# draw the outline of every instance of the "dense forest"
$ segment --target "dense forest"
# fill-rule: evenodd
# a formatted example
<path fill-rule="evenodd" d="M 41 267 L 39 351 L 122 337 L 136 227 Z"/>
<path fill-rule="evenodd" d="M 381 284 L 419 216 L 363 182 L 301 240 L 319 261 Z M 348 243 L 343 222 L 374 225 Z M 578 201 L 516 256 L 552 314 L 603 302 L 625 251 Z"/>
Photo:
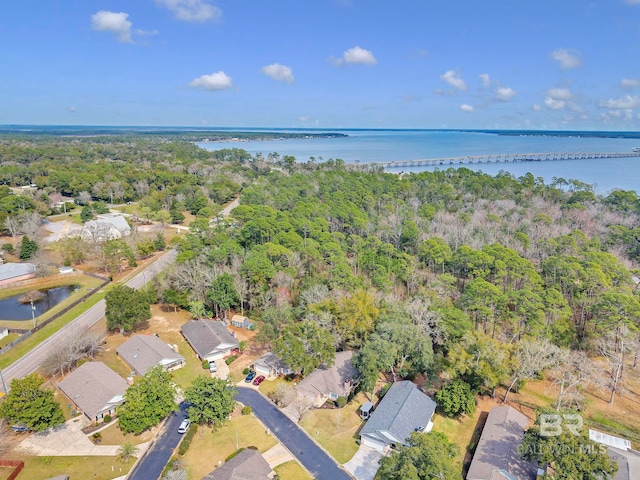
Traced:
<path fill-rule="evenodd" d="M 46 199 L 56 192 L 72 198 L 77 205 L 134 201 L 140 215 L 168 222 L 181 223 L 188 211 L 195 216 L 188 234 L 180 238 L 178 264 L 157 286 L 159 300 L 200 314 L 226 315 L 229 310 L 248 311 L 257 322 L 260 340 L 271 345 L 290 365 L 305 374 L 340 349 L 353 349 L 362 375 L 359 386 L 370 393 L 381 371 L 399 379 L 422 375 L 466 382 L 476 392 L 492 393 L 502 385 L 508 393 L 546 370 L 558 380 L 557 407 L 581 405 L 583 393 L 576 379 L 604 384 L 613 402 L 622 384 L 625 361 L 636 361 L 640 352 L 640 310 L 634 273 L 640 254 L 640 200 L 634 191 L 615 191 L 605 197 L 597 197 L 589 184 L 555 177 L 549 184 L 529 174 L 517 179 L 505 171 L 494 177 L 462 168 L 395 176 L 364 165 L 349 165 L 336 158 L 322 163 L 296 163 L 295 158 L 274 153 L 253 157 L 239 148 L 205 152 L 193 144 L 169 138 L 120 137 L 0 139 L 0 183 L 7 186 L 36 185 L 22 196 L 0 189 L 0 224 L 8 234 L 15 216 L 50 213 Z M 227 221 L 215 220 L 222 205 L 238 195 L 241 202 Z"/>

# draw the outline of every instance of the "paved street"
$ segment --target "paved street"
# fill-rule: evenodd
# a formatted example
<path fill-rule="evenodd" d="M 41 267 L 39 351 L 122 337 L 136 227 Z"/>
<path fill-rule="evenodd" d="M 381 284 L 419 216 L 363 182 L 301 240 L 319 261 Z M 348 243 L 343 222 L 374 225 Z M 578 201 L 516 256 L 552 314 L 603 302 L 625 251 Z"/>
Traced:
<path fill-rule="evenodd" d="M 236 399 L 244 404 L 251 406 L 254 413 L 270 430 L 312 474 L 317 480 L 351 480 L 350 475 L 339 467 L 335 461 L 308 437 L 306 433 L 294 423 L 258 392 L 252 389 L 240 387 Z"/>
<path fill-rule="evenodd" d="M 161 433 L 157 435 L 155 441 L 151 446 L 147 453 L 138 464 L 129 476 L 129 480 L 157 480 L 171 457 L 182 436 L 177 430 L 182 420 L 186 418 L 186 413 L 182 409 L 177 412 L 168 419 Z"/>
<path fill-rule="evenodd" d="M 102 300 L 42 342 L 25 355 L 2 371 L 5 383 L 9 389 L 12 378 L 22 378 L 36 370 L 51 353 L 55 345 L 64 343 L 74 336 L 90 328 L 104 317 L 106 304 L 104 300 Z M 128 282 L 127 286 L 137 289 L 141 288 L 168 265 L 174 262 L 177 255 L 176 250 L 170 250 Z"/>

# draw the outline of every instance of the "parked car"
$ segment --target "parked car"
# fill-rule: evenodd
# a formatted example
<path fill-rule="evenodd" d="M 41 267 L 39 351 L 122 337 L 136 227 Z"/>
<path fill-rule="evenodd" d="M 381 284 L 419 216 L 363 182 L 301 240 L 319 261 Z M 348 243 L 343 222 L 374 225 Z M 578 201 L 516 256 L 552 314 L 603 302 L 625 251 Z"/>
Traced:
<path fill-rule="evenodd" d="M 178 433 L 183 434 L 187 432 L 190 426 L 190 422 L 191 423 L 189 419 L 184 419 L 178 428 Z"/>
<path fill-rule="evenodd" d="M 252 371 L 246 376 L 245 381 L 247 383 L 251 383 L 251 382 L 254 378 L 256 376 L 256 372 Z"/>
<path fill-rule="evenodd" d="M 212 374 L 213 373 L 217 372 L 217 368 L 215 364 L 216 363 L 211 362 L 209 365 L 209 370 Z"/>
<path fill-rule="evenodd" d="M 265 380 L 265 376 L 261 375 L 257 377 L 253 380 L 253 385 L 259 385 Z"/>
<path fill-rule="evenodd" d="M 28 432 L 29 430 L 30 429 L 26 426 L 22 425 L 14 425 L 11 427 L 14 432 L 21 433 Z"/>

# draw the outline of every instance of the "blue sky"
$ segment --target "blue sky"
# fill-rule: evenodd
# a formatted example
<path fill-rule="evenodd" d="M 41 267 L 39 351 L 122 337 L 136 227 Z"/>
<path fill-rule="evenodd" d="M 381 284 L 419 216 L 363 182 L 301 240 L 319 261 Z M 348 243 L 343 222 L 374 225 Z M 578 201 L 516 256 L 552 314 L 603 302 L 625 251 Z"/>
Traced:
<path fill-rule="evenodd" d="M 374 0 L 26 0 L 5 5 L 0 20 L 0 124 L 138 125 L 181 126 L 360 128 L 498 128 L 640 130 L 640 0 L 538 0 L 530 3 L 511 0 L 406 0 L 394 3 Z"/>

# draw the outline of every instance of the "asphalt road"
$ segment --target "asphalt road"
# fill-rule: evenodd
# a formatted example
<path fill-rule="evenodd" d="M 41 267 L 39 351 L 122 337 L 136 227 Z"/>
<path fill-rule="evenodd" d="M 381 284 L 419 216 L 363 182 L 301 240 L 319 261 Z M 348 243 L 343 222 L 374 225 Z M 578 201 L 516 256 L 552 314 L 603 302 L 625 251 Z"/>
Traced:
<path fill-rule="evenodd" d="M 103 318 L 105 314 L 106 303 L 104 299 L 100 301 L 28 352 L 1 372 L 8 389 L 13 378 L 22 378 L 38 369 L 50 354 L 56 346 L 64 343 L 74 336 L 90 328 Z M 125 284 L 133 289 L 140 289 L 168 265 L 174 262 L 177 255 L 176 250 L 170 250 Z"/>
<path fill-rule="evenodd" d="M 236 399 L 242 403 L 251 406 L 254 413 L 270 430 L 312 474 L 317 480 L 351 480 L 351 476 L 345 471 L 338 467 L 336 462 L 307 436 L 307 434 L 288 418 L 276 407 L 258 392 L 252 389 L 239 387 Z"/>
<path fill-rule="evenodd" d="M 145 455 L 130 474 L 129 480 L 157 480 L 171 457 L 182 436 L 177 431 L 180 424 L 186 417 L 186 411 L 181 410 L 170 417 L 163 428 L 163 431 L 157 436 L 155 441 Z"/>

